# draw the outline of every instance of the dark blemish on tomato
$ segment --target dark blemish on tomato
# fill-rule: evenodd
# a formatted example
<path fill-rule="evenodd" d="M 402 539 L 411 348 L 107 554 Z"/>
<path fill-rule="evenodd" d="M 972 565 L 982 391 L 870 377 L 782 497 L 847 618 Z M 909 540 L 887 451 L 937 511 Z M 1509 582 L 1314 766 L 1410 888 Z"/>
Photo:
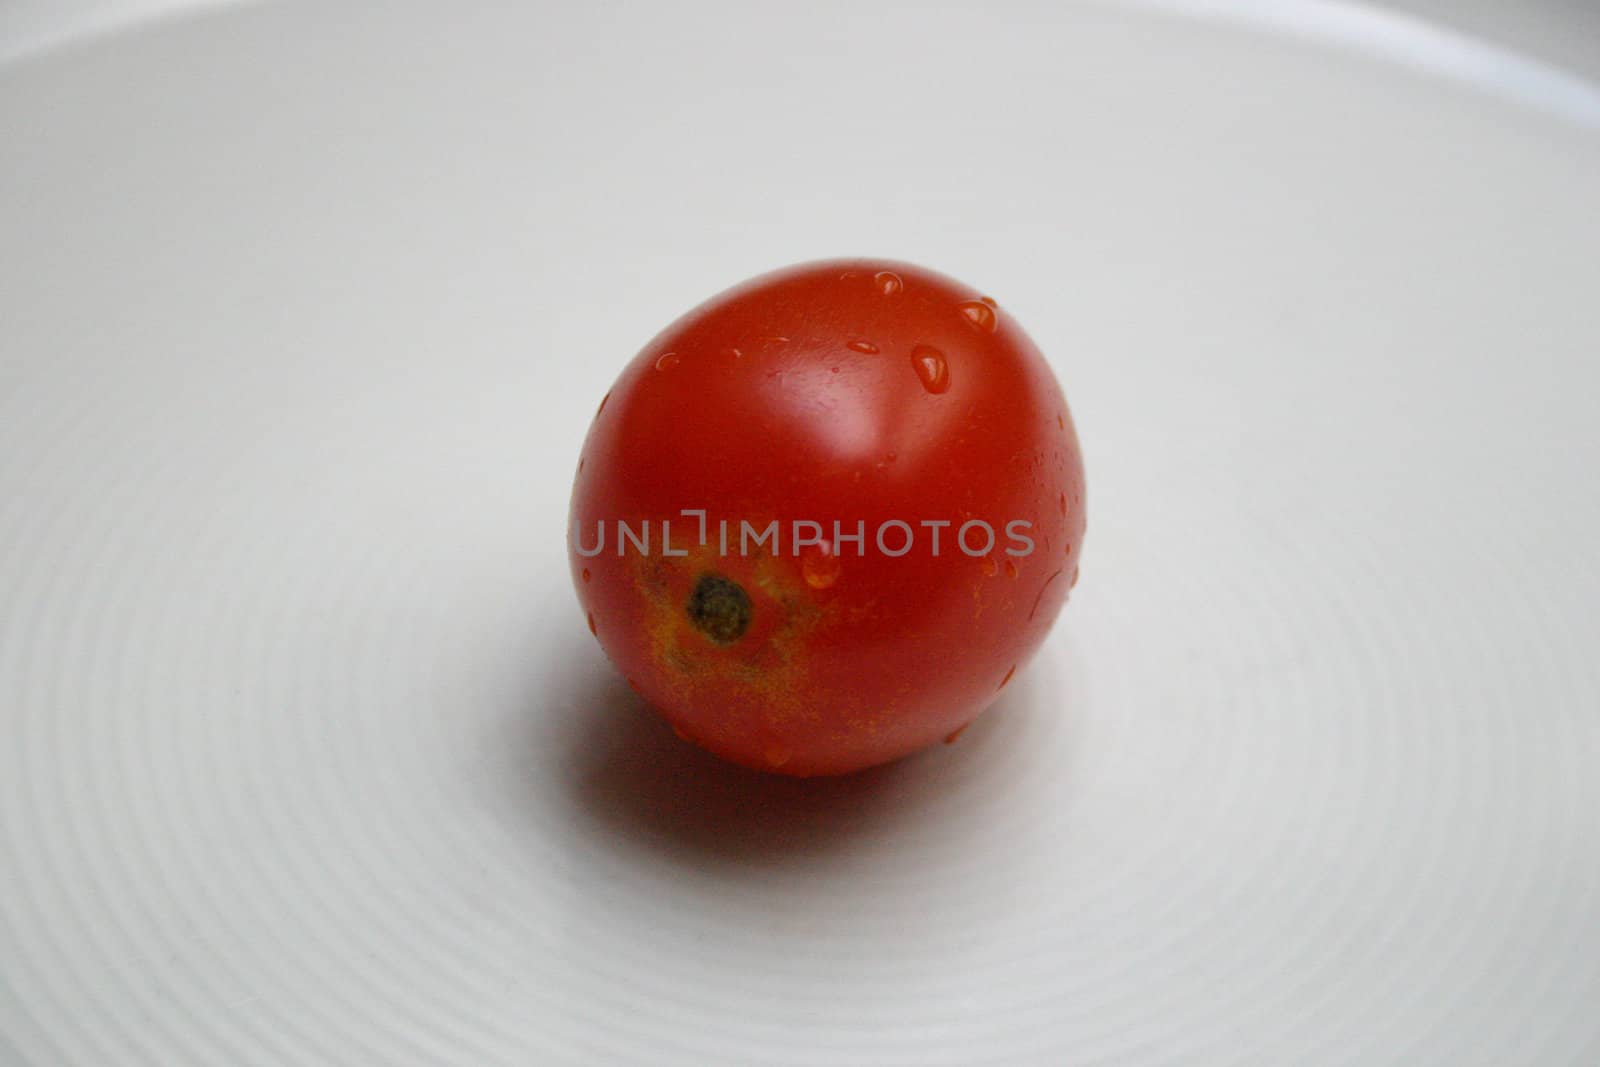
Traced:
<path fill-rule="evenodd" d="M 1037 595 L 1027 620 L 1031 621 L 1035 616 L 1042 600 L 1043 595 L 1050 585 L 1063 571 L 1058 570 L 1049 576 L 1041 587 Z"/>
<path fill-rule="evenodd" d="M 740 585 L 720 575 L 706 572 L 699 577 L 685 606 L 687 616 L 694 627 L 718 645 L 726 645 L 737 641 L 748 629 L 752 614 L 752 606 L 749 596 Z"/>

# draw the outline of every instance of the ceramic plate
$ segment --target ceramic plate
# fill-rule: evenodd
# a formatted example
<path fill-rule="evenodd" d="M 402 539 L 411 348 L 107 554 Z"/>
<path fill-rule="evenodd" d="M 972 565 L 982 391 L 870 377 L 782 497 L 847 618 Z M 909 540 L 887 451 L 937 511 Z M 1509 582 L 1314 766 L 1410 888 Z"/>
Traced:
<path fill-rule="evenodd" d="M 1600 565 L 1600 426 L 1600 89 L 1501 52 L 1353 6 L 1156 7 L 730 4 L 248 8 L 159 21 L 13 58 L 0 74 L 0 1063 L 282 1065 L 1586 1064 L 1600 1062 Z M 904 258 L 954 275 L 998 297 L 1051 359 L 1078 417 L 1090 484 L 1082 580 L 1043 653 L 959 742 L 853 778 L 795 783 L 730 769 L 682 744 L 632 697 L 591 639 L 568 582 L 566 501 L 586 424 L 619 367 L 670 319 L 715 291 L 776 265 L 842 254 Z"/>

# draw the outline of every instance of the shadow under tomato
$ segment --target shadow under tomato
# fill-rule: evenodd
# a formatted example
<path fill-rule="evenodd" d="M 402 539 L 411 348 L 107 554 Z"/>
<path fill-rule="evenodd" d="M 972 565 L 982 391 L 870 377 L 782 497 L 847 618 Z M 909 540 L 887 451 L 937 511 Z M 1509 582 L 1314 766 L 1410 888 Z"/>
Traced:
<path fill-rule="evenodd" d="M 841 777 L 798 779 L 760 773 L 730 764 L 681 739 L 607 665 L 579 655 L 588 692 L 578 691 L 568 749 L 562 761 L 564 790 L 578 814 L 604 834 L 655 850 L 692 865 L 725 864 L 779 865 L 846 851 L 887 835 L 914 832 L 919 822 L 947 817 L 951 807 L 1004 790 L 1030 739 L 1026 720 L 1038 712 L 1038 682 L 1020 675 L 953 745 L 939 745 L 896 762 Z"/>

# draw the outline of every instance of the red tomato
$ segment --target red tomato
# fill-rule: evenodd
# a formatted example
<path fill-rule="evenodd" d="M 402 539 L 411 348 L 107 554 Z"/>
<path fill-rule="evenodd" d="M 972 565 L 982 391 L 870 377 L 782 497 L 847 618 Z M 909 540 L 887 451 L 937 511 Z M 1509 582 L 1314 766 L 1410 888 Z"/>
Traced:
<path fill-rule="evenodd" d="M 742 765 L 800 776 L 844 773 L 897 758 L 956 733 L 992 702 L 1039 646 L 1075 583 L 1085 522 L 1083 470 L 1073 422 L 1050 368 L 1016 322 L 987 297 L 944 276 L 906 263 L 839 259 L 763 274 L 708 301 L 667 327 L 636 356 L 601 403 L 583 450 L 573 494 L 569 546 L 575 584 L 592 632 L 633 687 L 687 739 Z"/>

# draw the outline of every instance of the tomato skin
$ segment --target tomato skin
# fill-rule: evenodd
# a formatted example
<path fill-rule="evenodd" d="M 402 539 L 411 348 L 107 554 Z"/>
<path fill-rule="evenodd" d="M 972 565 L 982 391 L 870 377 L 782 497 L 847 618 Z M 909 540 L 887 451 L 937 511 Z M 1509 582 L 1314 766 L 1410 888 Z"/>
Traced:
<path fill-rule="evenodd" d="M 568 550 L 578 596 L 601 646 L 634 688 L 685 737 L 730 760 L 764 770 L 802 776 L 845 773 L 900 757 L 956 733 L 992 702 L 1040 645 L 1076 581 L 1085 523 L 1083 467 L 1071 415 L 1050 368 L 1015 320 L 982 294 L 934 272 L 903 263 L 858 259 L 803 264 L 757 277 L 706 301 L 661 332 L 631 361 L 603 400 L 583 448 L 572 499 Z M 839 552 L 790 548 L 796 519 L 853 535 L 863 522 L 866 543 L 841 542 Z M 993 551 L 972 559 L 957 544 L 958 526 L 981 519 L 995 531 Z M 757 530 L 778 519 L 781 551 L 740 553 L 741 519 Z M 895 559 L 880 552 L 875 533 L 892 519 L 911 526 L 912 549 Z M 650 529 L 650 553 L 618 547 L 616 521 Z M 1025 521 L 1032 552 L 1006 534 L 1012 521 Z M 707 544 L 699 544 L 699 520 L 682 510 L 705 509 Z M 905 533 L 885 527 L 886 546 L 897 552 Z M 942 521 L 937 556 L 925 521 Z M 721 519 L 730 524 L 729 552 L 718 544 Z M 709 625 L 732 611 L 744 627 Z M 982 548 L 984 533 L 973 527 L 966 546 Z M 604 525 L 604 549 L 591 556 L 600 526 Z M 664 520 L 674 554 L 662 552 Z"/>

